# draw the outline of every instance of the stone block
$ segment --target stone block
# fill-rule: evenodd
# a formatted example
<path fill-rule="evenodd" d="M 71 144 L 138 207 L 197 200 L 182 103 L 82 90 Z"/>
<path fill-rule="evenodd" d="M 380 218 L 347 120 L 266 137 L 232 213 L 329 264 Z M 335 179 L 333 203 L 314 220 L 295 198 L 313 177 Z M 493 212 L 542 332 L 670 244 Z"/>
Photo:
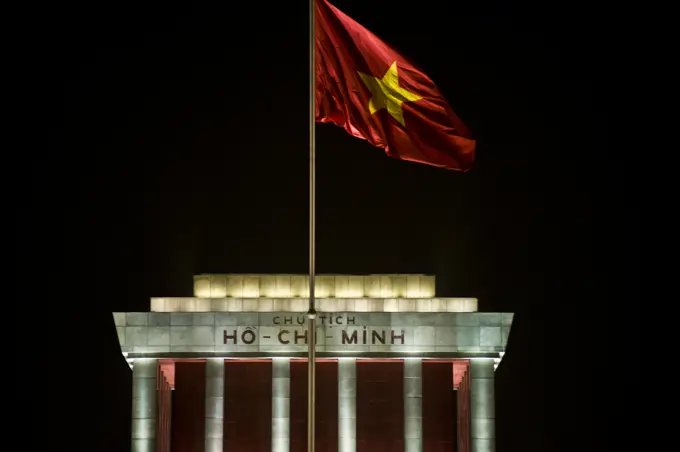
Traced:
<path fill-rule="evenodd" d="M 120 327 L 122 327 L 126 326 L 126 313 L 118 312 L 114 312 L 113 314 L 114 322 L 115 326 Z"/>
<path fill-rule="evenodd" d="M 506 346 L 507 346 L 507 344 L 511 328 L 510 326 L 505 326 L 505 325 L 501 327 L 501 345 Z"/>
<path fill-rule="evenodd" d="M 290 398 L 286 397 L 278 397 L 274 396 L 272 399 L 272 418 L 288 418 L 290 410 Z"/>
<path fill-rule="evenodd" d="M 275 293 L 274 297 L 292 297 L 291 290 L 291 275 L 275 275 Z"/>
<path fill-rule="evenodd" d="M 340 378 L 338 382 L 338 389 L 339 393 L 347 397 L 356 397 L 356 378 Z"/>
<path fill-rule="evenodd" d="M 215 326 L 215 314 L 210 312 L 198 312 L 193 315 L 193 325 L 202 326 Z"/>
<path fill-rule="evenodd" d="M 155 397 L 151 398 L 143 397 L 133 397 L 132 400 L 132 419 L 156 419 L 156 409 L 157 411 L 156 401 Z"/>
<path fill-rule="evenodd" d="M 404 411 L 406 418 L 418 418 L 418 419 L 422 418 L 422 397 L 414 397 L 408 398 L 408 397 L 404 399 Z"/>
<path fill-rule="evenodd" d="M 226 279 L 227 279 L 225 275 L 211 275 L 209 282 L 210 286 L 209 289 L 209 295 L 205 298 L 221 298 L 227 296 Z M 196 294 L 195 296 L 199 297 L 200 295 Z"/>
<path fill-rule="evenodd" d="M 411 417 L 406 417 L 404 420 L 404 437 L 413 439 L 418 438 L 422 438 L 422 418 L 418 417 L 419 418 Z"/>
<path fill-rule="evenodd" d="M 150 312 L 148 316 L 148 326 L 170 326 L 170 318 L 171 314 L 167 312 Z"/>
<path fill-rule="evenodd" d="M 211 299 L 205 298 L 197 298 L 199 299 L 195 299 L 195 307 L 194 311 L 197 312 L 209 312 L 212 310 L 212 306 Z"/>
<path fill-rule="evenodd" d="M 199 297 L 210 297 L 211 293 L 211 285 L 210 276 L 206 275 L 195 275 L 194 278 L 194 296 Z"/>
<path fill-rule="evenodd" d="M 133 438 L 131 441 L 131 452 L 156 452 L 156 447 L 155 438 L 145 439 L 137 439 Z"/>
<path fill-rule="evenodd" d="M 205 418 L 205 439 L 218 438 L 223 438 L 224 434 L 224 424 L 221 418 L 217 419 L 211 418 Z"/>
<path fill-rule="evenodd" d="M 269 298 L 263 299 L 261 298 L 258 303 L 257 306 L 256 310 L 259 312 L 273 312 L 274 310 L 274 302 L 273 300 Z"/>
<path fill-rule="evenodd" d="M 291 298 L 300 297 L 309 297 L 309 277 L 306 275 L 291 275 Z"/>
<path fill-rule="evenodd" d="M 257 298 L 244 298 L 243 301 L 243 311 L 246 312 L 257 312 L 258 310 L 259 299 Z"/>
<path fill-rule="evenodd" d="M 480 338 L 479 337 L 480 330 L 476 327 L 453 327 L 453 329 L 455 340 L 454 344 L 461 346 L 478 346 Z"/>
<path fill-rule="evenodd" d="M 214 345 L 215 341 L 215 328 L 210 326 L 170 326 L 170 346 L 186 346 L 190 345 L 195 346 L 203 346 Z"/>
<path fill-rule="evenodd" d="M 486 439 L 476 438 L 471 441 L 471 452 L 496 452 L 495 445 L 495 439 Z"/>
<path fill-rule="evenodd" d="M 147 324 L 148 313 L 142 312 L 130 312 L 126 314 L 126 326 L 146 326 Z"/>
<path fill-rule="evenodd" d="M 148 345 L 148 328 L 145 326 L 127 326 L 125 329 L 125 336 L 126 346 L 143 346 Z"/>
<path fill-rule="evenodd" d="M 349 438 L 356 439 L 356 417 L 339 417 L 338 422 L 338 436 L 344 438 Z"/>
<path fill-rule="evenodd" d="M 170 326 L 158 326 L 156 327 L 148 327 L 148 346 L 157 346 L 170 345 Z"/>
<path fill-rule="evenodd" d="M 476 313 L 457 313 L 455 317 L 456 319 L 456 325 L 459 326 L 476 327 L 480 325 L 480 316 Z"/>
<path fill-rule="evenodd" d="M 272 378 L 272 394 L 274 394 L 278 397 L 286 397 L 284 398 L 290 397 L 290 378 Z"/>
<path fill-rule="evenodd" d="M 476 418 L 487 418 L 491 419 L 495 418 L 494 380 L 490 378 L 473 378 L 470 382 L 471 387 L 470 398 L 470 409 L 471 417 Z"/>
<path fill-rule="evenodd" d="M 290 438 L 289 420 L 289 416 L 284 418 L 272 418 L 272 438 Z"/>
<path fill-rule="evenodd" d="M 144 398 L 149 397 L 149 393 L 153 393 L 154 403 L 155 405 L 156 382 L 156 378 L 137 378 L 133 384 L 132 393 L 132 399 L 140 398 Z M 134 371 L 133 376 L 134 378 Z"/>
<path fill-rule="evenodd" d="M 480 378 L 487 378 L 494 379 L 494 360 L 490 358 L 475 358 L 470 360 L 470 366 L 471 378 L 475 379 Z"/>
<path fill-rule="evenodd" d="M 501 335 L 501 326 L 495 326 L 492 327 L 488 326 L 481 326 L 479 330 L 480 346 L 499 346 L 502 344 Z"/>
<path fill-rule="evenodd" d="M 423 346 L 434 346 L 436 342 L 436 327 L 430 326 L 419 326 L 413 328 L 414 340 L 412 345 Z"/>
<path fill-rule="evenodd" d="M 220 312 L 218 313 L 214 313 L 214 321 L 216 327 L 231 326 L 236 326 L 238 322 L 238 317 L 233 313 Z"/>
<path fill-rule="evenodd" d="M 170 318 L 171 326 L 189 326 L 193 325 L 193 313 L 187 312 L 172 312 Z"/>
<path fill-rule="evenodd" d="M 422 438 L 404 438 L 404 452 L 423 452 L 423 442 Z"/>
<path fill-rule="evenodd" d="M 151 418 L 147 419 L 132 419 L 131 438 L 134 439 L 146 439 L 155 438 L 156 430 L 156 418 Z"/>
<path fill-rule="evenodd" d="M 479 325 L 484 326 L 501 326 L 501 313 L 476 313 L 479 319 Z"/>
<path fill-rule="evenodd" d="M 205 438 L 205 452 L 223 452 L 223 441 L 224 443 L 223 437 L 219 437 L 221 438 Z"/>
<path fill-rule="evenodd" d="M 351 396 L 345 395 L 344 398 L 341 394 L 338 399 L 338 418 L 356 418 L 356 396 Z"/>
<path fill-rule="evenodd" d="M 229 275 L 226 282 L 227 294 L 228 297 L 240 298 L 243 297 L 243 275 Z"/>
<path fill-rule="evenodd" d="M 470 427 L 470 436 L 472 440 L 477 439 L 495 439 L 495 419 L 477 418 L 471 418 Z"/>
<path fill-rule="evenodd" d="M 244 300 L 250 298 L 260 298 L 260 282 L 258 276 L 252 275 L 243 275 L 243 296 Z"/>
<path fill-rule="evenodd" d="M 422 382 L 420 378 L 404 378 L 404 397 L 409 398 L 422 397 Z"/>
<path fill-rule="evenodd" d="M 117 325 L 116 330 L 116 331 L 119 343 L 121 346 L 125 346 L 125 327 L 118 327 Z"/>
<path fill-rule="evenodd" d="M 287 437 L 283 438 L 272 437 L 272 443 L 271 448 L 272 452 L 289 452 L 290 439 Z"/>
<path fill-rule="evenodd" d="M 383 301 L 384 312 L 394 313 L 399 312 L 399 300 L 394 298 L 385 298 Z"/>

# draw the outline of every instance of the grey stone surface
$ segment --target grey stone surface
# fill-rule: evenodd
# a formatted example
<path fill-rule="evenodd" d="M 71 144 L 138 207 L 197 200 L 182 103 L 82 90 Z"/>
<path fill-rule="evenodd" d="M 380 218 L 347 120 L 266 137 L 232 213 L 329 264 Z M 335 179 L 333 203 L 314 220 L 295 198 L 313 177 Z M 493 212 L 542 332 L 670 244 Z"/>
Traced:
<path fill-rule="evenodd" d="M 488 440 L 495 439 L 495 419 L 483 419 L 477 418 L 471 425 L 470 437 L 473 443 L 475 439 L 484 439 Z"/>
<path fill-rule="evenodd" d="M 222 452 L 223 448 L 223 430 L 224 408 L 224 359 L 211 358 L 206 360 L 206 381 L 205 404 L 205 452 Z"/>
<path fill-rule="evenodd" d="M 137 345 L 142 346 L 148 345 L 148 327 L 144 326 L 126 326 L 125 329 L 126 346 L 128 347 Z"/>
<path fill-rule="evenodd" d="M 146 326 L 148 318 L 148 313 L 144 312 L 130 312 L 126 314 L 126 326 Z"/>
<path fill-rule="evenodd" d="M 161 346 L 170 345 L 170 328 L 159 326 L 149 326 L 147 332 L 148 330 L 148 346 Z"/>
<path fill-rule="evenodd" d="M 172 312 L 171 315 L 171 326 L 189 326 L 193 325 L 193 320 L 196 313 Z"/>
<path fill-rule="evenodd" d="M 470 429 L 471 447 L 473 451 L 495 451 L 495 419 L 494 386 L 494 363 L 493 359 L 471 359 L 470 364 Z"/>
<path fill-rule="evenodd" d="M 495 440 L 485 439 L 478 438 L 472 442 L 471 447 L 471 452 L 495 452 Z"/>
<path fill-rule="evenodd" d="M 132 452 L 145 452 L 155 450 L 156 440 L 157 396 L 156 386 L 158 361 L 155 359 L 136 359 L 133 364 L 132 387 L 132 409 L 131 424 Z"/>
<path fill-rule="evenodd" d="M 164 312 L 150 312 L 148 318 L 148 326 L 170 326 L 170 317 L 171 317 L 170 313 Z"/>
<path fill-rule="evenodd" d="M 501 326 L 480 326 L 480 339 L 479 346 L 502 346 L 501 335 Z"/>
<path fill-rule="evenodd" d="M 272 443 L 272 452 L 288 452 L 290 447 L 290 360 L 287 358 L 273 358 L 272 363 L 272 431 L 271 435 Z"/>
<path fill-rule="evenodd" d="M 114 321 L 122 352 L 134 353 L 223 353 L 228 356 L 229 352 L 248 353 L 282 353 L 307 351 L 305 313 L 283 312 L 185 312 L 153 313 L 114 313 Z M 512 315 L 504 313 L 460 313 L 344 312 L 319 314 L 325 318 L 317 326 L 317 352 L 364 352 L 398 354 L 405 352 L 442 353 L 463 353 L 504 352 L 510 332 Z"/>
<path fill-rule="evenodd" d="M 416 358 L 404 359 L 404 390 L 403 394 L 404 412 L 404 438 L 405 452 L 422 452 L 423 444 L 422 421 L 422 359 Z"/>
<path fill-rule="evenodd" d="M 338 452 L 356 452 L 356 360 L 351 358 L 341 358 L 338 362 Z"/>
<path fill-rule="evenodd" d="M 122 347 L 126 345 L 125 338 L 125 327 L 116 326 L 116 331 L 120 346 Z"/>
<path fill-rule="evenodd" d="M 123 327 L 126 326 L 126 314 L 124 313 L 118 312 L 114 312 L 113 314 L 114 322 L 115 326 L 119 327 Z"/>
<path fill-rule="evenodd" d="M 501 335 L 502 345 L 503 347 L 507 346 L 507 344 L 511 328 L 511 326 L 507 325 L 508 326 L 504 325 L 501 328 Z"/>
<path fill-rule="evenodd" d="M 156 448 L 155 441 L 152 443 L 145 439 L 135 439 L 133 438 L 131 442 L 131 452 L 156 452 Z"/>

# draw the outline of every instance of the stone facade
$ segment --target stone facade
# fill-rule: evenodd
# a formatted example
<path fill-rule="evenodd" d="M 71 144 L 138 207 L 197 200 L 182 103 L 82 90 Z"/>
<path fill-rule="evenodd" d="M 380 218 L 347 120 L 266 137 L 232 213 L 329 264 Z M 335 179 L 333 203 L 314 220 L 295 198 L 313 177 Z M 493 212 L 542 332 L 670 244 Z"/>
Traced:
<path fill-rule="evenodd" d="M 207 353 L 227 356 L 232 352 L 273 353 L 306 352 L 306 316 L 302 313 L 279 312 L 265 313 L 252 312 L 238 313 L 204 312 L 187 313 L 130 312 L 113 314 L 122 352 L 138 356 L 180 353 Z M 505 349 L 513 315 L 508 313 L 391 313 L 341 312 L 343 313 L 320 313 L 317 329 L 317 350 L 322 353 L 375 352 L 398 354 L 405 352 L 439 353 L 443 352 L 472 353 L 502 353 Z"/>

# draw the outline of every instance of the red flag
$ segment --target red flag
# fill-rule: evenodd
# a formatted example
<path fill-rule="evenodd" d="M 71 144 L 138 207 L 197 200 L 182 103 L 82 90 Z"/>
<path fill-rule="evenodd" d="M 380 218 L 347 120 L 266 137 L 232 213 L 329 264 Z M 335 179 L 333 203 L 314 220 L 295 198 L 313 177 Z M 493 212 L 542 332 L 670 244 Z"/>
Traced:
<path fill-rule="evenodd" d="M 468 171 L 474 162 L 475 144 L 468 129 L 456 115 L 431 79 L 402 56 L 369 31 L 325 0 L 315 0 L 316 26 L 315 30 L 316 86 L 315 114 L 317 122 L 331 122 L 342 127 L 353 136 L 364 139 L 375 146 L 384 148 L 388 156 L 455 170 Z"/>

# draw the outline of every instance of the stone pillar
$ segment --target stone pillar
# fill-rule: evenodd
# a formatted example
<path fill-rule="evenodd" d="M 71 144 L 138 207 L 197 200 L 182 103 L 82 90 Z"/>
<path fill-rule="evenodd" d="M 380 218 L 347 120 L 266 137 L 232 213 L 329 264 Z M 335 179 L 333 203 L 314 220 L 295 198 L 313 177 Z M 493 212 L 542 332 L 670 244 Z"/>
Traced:
<path fill-rule="evenodd" d="M 206 378 L 205 401 L 205 452 L 222 452 L 223 448 L 223 429 L 224 407 L 224 374 L 225 368 L 224 359 L 220 358 L 210 358 L 206 360 Z"/>
<path fill-rule="evenodd" d="M 356 359 L 352 358 L 339 358 L 338 364 L 338 452 L 356 452 Z"/>
<path fill-rule="evenodd" d="M 290 360 L 287 358 L 272 358 L 272 365 L 272 452 L 288 452 L 290 447 Z"/>
<path fill-rule="evenodd" d="M 157 359 L 138 358 L 133 361 L 132 390 L 132 411 L 131 434 L 131 452 L 156 452 L 157 397 L 157 386 L 158 364 Z"/>
<path fill-rule="evenodd" d="M 408 358 L 404 360 L 404 392 L 403 396 L 404 408 L 404 448 L 405 452 L 422 452 L 423 447 L 422 420 L 422 360 L 418 358 Z"/>
<path fill-rule="evenodd" d="M 494 389 L 494 360 L 490 358 L 484 358 L 482 359 L 471 359 L 470 366 L 470 430 L 471 452 L 495 452 L 495 412 Z"/>

